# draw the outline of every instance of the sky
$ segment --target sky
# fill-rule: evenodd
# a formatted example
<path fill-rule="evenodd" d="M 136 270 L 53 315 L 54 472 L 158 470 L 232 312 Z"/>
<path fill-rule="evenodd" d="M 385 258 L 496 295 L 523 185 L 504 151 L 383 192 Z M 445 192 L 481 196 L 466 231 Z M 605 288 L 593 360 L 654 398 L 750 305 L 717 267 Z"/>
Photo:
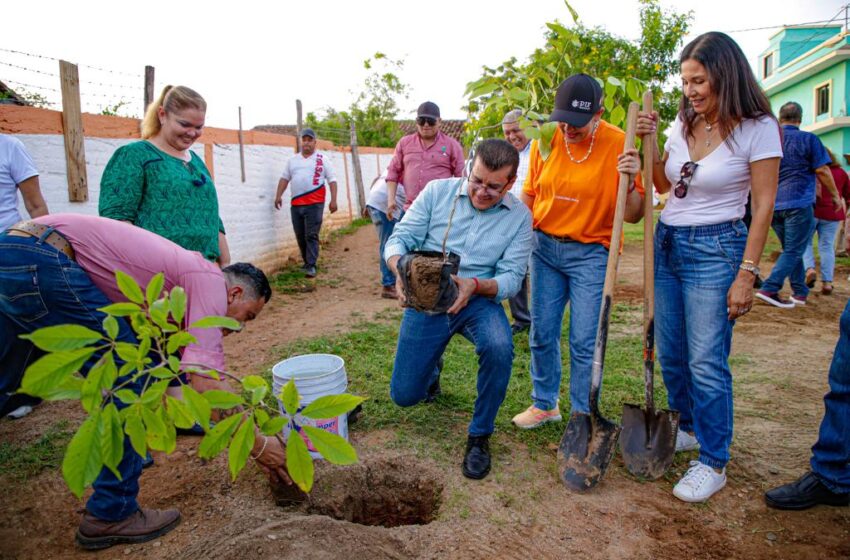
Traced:
<path fill-rule="evenodd" d="M 559 18 L 563 24 L 573 22 L 562 0 L 456 0 L 452 2 L 416 2 L 393 0 L 327 0 L 307 2 L 242 0 L 236 3 L 207 3 L 149 0 L 140 4 L 82 0 L 74 2 L 48 0 L 40 2 L 10 2 L 3 6 L 3 32 L 0 36 L 0 79 L 11 86 L 42 94 L 50 101 L 59 101 L 58 58 L 79 64 L 83 112 L 96 112 L 124 101 L 119 114 L 141 115 L 144 66 L 154 66 L 157 94 L 165 84 L 184 84 L 198 91 L 208 101 L 207 126 L 236 128 L 241 105 L 244 129 L 263 124 L 288 124 L 296 122 L 295 99 L 301 99 L 305 112 L 320 112 L 326 107 L 347 109 L 366 75 L 362 62 L 378 51 L 405 62 L 399 77 L 409 85 L 410 98 L 402 103 L 402 118 L 412 118 L 419 103 L 427 99 L 439 104 L 443 118 L 463 118 L 465 84 L 480 77 L 482 65 L 495 66 L 514 55 L 521 61 L 544 42 L 545 23 Z M 753 65 L 779 26 L 828 20 L 844 23 L 843 0 L 714 0 L 698 2 L 662 0 L 662 7 L 695 15 L 686 42 L 707 30 L 725 31 L 737 40 Z M 598 26 L 627 39 L 639 38 L 638 0 L 571 0 L 585 26 Z M 764 30 L 743 30 L 775 26 Z"/>

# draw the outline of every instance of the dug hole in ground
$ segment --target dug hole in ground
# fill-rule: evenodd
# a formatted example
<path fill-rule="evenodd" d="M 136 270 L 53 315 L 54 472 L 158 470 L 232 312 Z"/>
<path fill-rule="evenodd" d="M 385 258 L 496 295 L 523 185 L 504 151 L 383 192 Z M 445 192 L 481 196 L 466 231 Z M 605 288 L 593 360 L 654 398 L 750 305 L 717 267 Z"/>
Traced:
<path fill-rule="evenodd" d="M 316 485 L 309 502 L 293 508 L 278 508 L 263 475 L 251 465 L 231 484 L 224 454 L 205 464 L 196 457 L 197 438 L 179 437 L 177 451 L 170 456 L 155 453 L 156 465 L 142 474 L 140 502 L 149 508 L 179 507 L 184 521 L 162 539 L 141 545 L 119 546 L 97 554 L 97 558 L 308 558 L 312 559 L 393 558 L 831 558 L 850 557 L 850 509 L 820 507 L 800 513 L 769 510 L 762 500 L 763 490 L 795 479 L 805 471 L 821 417 L 829 363 L 838 333 L 838 318 L 850 294 L 846 269 L 838 268 L 834 295 L 813 294 L 807 306 L 785 311 L 759 304 L 736 325 L 732 360 L 736 394 L 735 433 L 727 487 L 704 505 L 689 505 L 674 498 L 670 491 L 695 454 L 680 454 L 665 479 L 644 483 L 628 474 L 618 453 L 601 484 L 586 494 L 571 493 L 558 482 L 555 451 L 563 423 L 545 432 L 548 444 L 502 426 L 493 437 L 493 471 L 483 482 L 464 479 L 459 469 L 470 411 L 458 409 L 450 382 L 437 403 L 407 409 L 395 425 L 369 419 L 369 411 L 390 410 L 387 385 L 378 385 L 368 396 L 364 419 L 351 427 L 351 439 L 362 460 L 357 466 L 337 467 L 317 463 Z M 380 298 L 375 231 L 365 226 L 325 247 L 316 290 L 276 295 L 244 333 L 225 339 L 229 369 L 242 375 L 264 373 L 311 338 L 340 339 L 366 321 L 378 321 L 397 329 L 399 314 L 396 302 Z M 82 417 L 69 403 L 46 403 L 21 421 L 0 420 L 0 558 L 93 558 L 75 547 L 73 540 L 83 502 L 76 501 L 65 486 L 57 466 L 21 465 L 22 457 L 48 455 L 48 463 L 61 461 L 61 449 L 45 452 L 45 434 L 73 432 Z M 636 343 L 632 376 L 641 388 L 641 242 L 627 242 L 614 298 L 621 321 L 612 327 L 612 338 L 629 335 Z M 441 444 L 408 428 L 425 414 L 447 415 L 451 428 Z M 526 364 L 514 369 L 511 391 L 531 392 Z M 470 387 L 474 384 L 474 369 L 455 373 Z M 351 391 L 358 393 L 350 362 L 357 357 L 346 357 Z M 500 426 L 517 411 L 501 409 Z M 463 351 L 473 351 L 466 342 L 454 342 Z M 642 388 L 628 402 L 642 402 Z M 516 336 L 518 346 L 528 344 L 524 334 Z M 392 364 L 391 347 L 384 363 Z"/>

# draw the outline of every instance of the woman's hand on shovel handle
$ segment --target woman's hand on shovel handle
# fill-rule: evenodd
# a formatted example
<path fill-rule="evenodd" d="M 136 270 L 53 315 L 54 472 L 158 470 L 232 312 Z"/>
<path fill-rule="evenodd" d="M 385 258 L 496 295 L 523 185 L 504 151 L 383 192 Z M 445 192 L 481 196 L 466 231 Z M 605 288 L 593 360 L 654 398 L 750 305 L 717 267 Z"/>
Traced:
<path fill-rule="evenodd" d="M 658 119 L 658 115 L 657 111 L 653 111 L 650 113 L 639 111 L 635 130 L 636 136 L 642 139 L 647 135 L 652 134 L 657 132 Z"/>

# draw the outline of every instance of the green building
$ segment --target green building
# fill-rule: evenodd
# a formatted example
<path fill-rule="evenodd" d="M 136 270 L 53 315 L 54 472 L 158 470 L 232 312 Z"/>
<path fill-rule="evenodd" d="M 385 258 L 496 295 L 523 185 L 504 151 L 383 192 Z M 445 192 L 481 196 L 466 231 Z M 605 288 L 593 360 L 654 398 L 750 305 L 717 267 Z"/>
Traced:
<path fill-rule="evenodd" d="M 822 26 L 799 26 L 785 27 L 771 37 L 769 46 L 759 57 L 758 75 L 760 83 L 770 100 L 774 113 L 778 115 L 779 109 L 786 102 L 795 101 L 803 107 L 801 129 L 816 134 L 827 148 L 833 151 L 846 169 L 850 168 L 850 117 L 848 113 L 848 102 L 850 95 L 850 37 L 841 24 Z"/>

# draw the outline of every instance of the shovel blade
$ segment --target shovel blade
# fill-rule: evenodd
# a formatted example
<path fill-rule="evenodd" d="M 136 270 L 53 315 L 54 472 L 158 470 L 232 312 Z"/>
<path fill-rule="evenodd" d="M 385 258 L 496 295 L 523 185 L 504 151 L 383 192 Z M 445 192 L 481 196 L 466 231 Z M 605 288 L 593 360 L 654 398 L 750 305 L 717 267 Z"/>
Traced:
<path fill-rule="evenodd" d="M 668 410 L 655 410 L 652 415 L 645 409 L 637 405 L 624 404 L 622 435 L 620 439 L 620 446 L 624 462 L 629 472 L 635 476 L 654 480 L 662 477 L 672 463 L 675 451 L 676 437 L 679 420 L 679 412 Z"/>
<path fill-rule="evenodd" d="M 569 420 L 558 450 L 558 465 L 560 478 L 567 487 L 576 491 L 586 491 L 595 486 L 603 476 L 613 456 L 620 431 L 620 426 L 603 418 L 597 414 L 574 413 Z"/>

